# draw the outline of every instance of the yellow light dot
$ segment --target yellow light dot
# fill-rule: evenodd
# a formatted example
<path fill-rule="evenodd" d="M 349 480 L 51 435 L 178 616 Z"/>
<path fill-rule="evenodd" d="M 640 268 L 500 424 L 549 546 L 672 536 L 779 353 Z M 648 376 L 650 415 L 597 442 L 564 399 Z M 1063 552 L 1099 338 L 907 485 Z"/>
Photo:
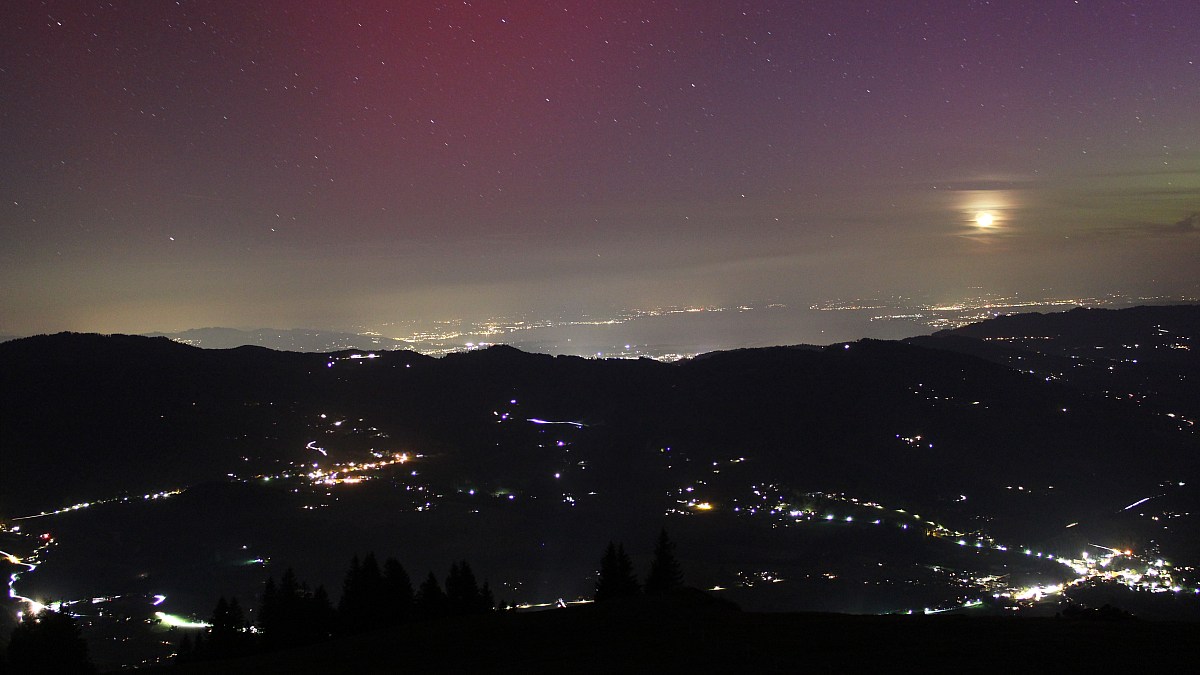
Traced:
<path fill-rule="evenodd" d="M 989 212 L 980 212 L 976 214 L 975 219 L 976 224 L 981 227 L 991 227 L 994 222 L 994 216 Z"/>

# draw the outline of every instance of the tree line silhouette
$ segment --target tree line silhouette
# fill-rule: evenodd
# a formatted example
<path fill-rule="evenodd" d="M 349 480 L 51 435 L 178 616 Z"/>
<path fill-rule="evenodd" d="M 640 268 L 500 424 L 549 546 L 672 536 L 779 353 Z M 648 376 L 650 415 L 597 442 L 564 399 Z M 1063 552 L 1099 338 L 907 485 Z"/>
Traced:
<path fill-rule="evenodd" d="M 180 663 L 230 658 L 298 646 L 411 622 L 494 612 L 497 605 L 488 581 L 480 584 L 466 559 L 451 564 L 443 586 L 432 570 L 415 590 L 407 570 L 394 558 L 388 557 L 381 566 L 372 551 L 361 559 L 355 554 L 344 577 L 341 597 L 335 607 L 324 585 L 312 588 L 289 567 L 277 582 L 272 575 L 265 581 L 255 622 L 251 623 L 237 598 L 219 598 L 209 620 L 210 628 L 193 636 L 186 632 L 179 644 L 176 661 Z M 47 610 L 14 628 L 7 650 L 8 666 L 17 666 L 21 672 L 92 672 L 86 644 L 73 617 Z M 601 561 L 593 599 L 598 603 L 639 596 L 661 596 L 683 587 L 682 569 L 674 553 L 675 546 L 663 528 L 658 538 L 645 584 L 640 584 L 622 544 L 609 542 Z"/>
<path fill-rule="evenodd" d="M 10 667 L 14 673 L 45 674 L 70 673 L 86 674 L 96 672 L 88 653 L 87 643 L 83 638 L 78 624 L 73 617 L 65 613 L 45 609 L 35 615 L 26 618 L 12 630 L 6 651 L 7 663 L 0 658 L 0 672 L 7 672 Z"/>
<path fill-rule="evenodd" d="M 408 571 L 394 558 L 387 558 L 381 567 L 374 553 L 370 552 L 360 560 L 355 554 L 345 575 L 340 600 L 335 608 L 323 584 L 314 588 L 298 579 L 290 567 L 277 582 L 272 576 L 265 581 L 255 624 L 250 624 L 237 598 L 219 598 L 209 621 L 211 628 L 193 638 L 185 634 L 179 645 L 177 663 L 230 658 L 261 651 L 272 651 L 326 640 L 335 636 L 356 634 L 408 622 L 491 612 L 496 604 L 487 580 L 480 585 L 466 560 L 452 563 L 444 587 L 432 570 L 415 592 Z"/>
<path fill-rule="evenodd" d="M 600 603 L 641 595 L 652 596 L 661 596 L 683 587 L 682 569 L 674 553 L 675 546 L 663 528 L 659 535 L 644 586 L 640 585 L 633 570 L 633 565 L 622 544 L 610 541 L 603 556 L 595 588 L 594 601 Z"/>
<path fill-rule="evenodd" d="M 399 561 L 389 556 L 381 566 L 372 551 L 362 558 L 354 555 L 344 577 L 341 596 L 335 608 L 324 585 L 312 589 L 288 568 L 277 583 L 272 576 L 265 581 L 255 624 L 251 624 L 237 599 L 220 597 L 210 618 L 211 628 L 193 638 L 186 634 L 179 645 L 177 662 L 183 662 L 230 658 L 255 652 L 282 649 L 411 622 L 492 612 L 498 607 L 487 580 L 480 584 L 466 559 L 452 563 L 443 584 L 432 571 L 415 589 L 408 573 Z M 610 542 L 603 556 L 595 588 L 594 600 L 599 603 L 642 595 L 653 596 L 666 594 L 683 586 L 683 573 L 674 553 L 675 547 L 664 528 L 658 537 L 644 586 L 639 584 L 631 561 L 622 544 Z"/>

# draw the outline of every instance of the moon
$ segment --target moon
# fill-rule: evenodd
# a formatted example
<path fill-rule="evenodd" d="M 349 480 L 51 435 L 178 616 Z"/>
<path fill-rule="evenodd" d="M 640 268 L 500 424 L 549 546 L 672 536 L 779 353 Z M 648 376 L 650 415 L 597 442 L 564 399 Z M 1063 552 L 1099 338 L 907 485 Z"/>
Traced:
<path fill-rule="evenodd" d="M 982 228 L 987 228 L 992 226 L 994 222 L 994 217 L 992 213 L 985 211 L 976 214 L 974 220 L 977 225 Z"/>

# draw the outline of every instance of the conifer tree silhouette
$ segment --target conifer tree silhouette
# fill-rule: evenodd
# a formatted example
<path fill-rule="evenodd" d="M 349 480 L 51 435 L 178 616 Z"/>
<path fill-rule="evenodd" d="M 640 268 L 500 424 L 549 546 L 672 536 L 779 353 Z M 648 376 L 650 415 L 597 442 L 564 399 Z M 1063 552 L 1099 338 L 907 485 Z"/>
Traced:
<path fill-rule="evenodd" d="M 615 544 L 610 541 L 601 562 L 601 566 L 596 585 L 595 602 L 599 603 L 617 599 L 635 596 L 639 593 L 639 588 L 632 564 L 622 545 Z"/>
<path fill-rule="evenodd" d="M 674 553 L 675 545 L 669 538 L 663 527 L 656 544 L 654 554 L 646 581 L 644 590 L 647 595 L 661 595 L 683 586 L 683 576 L 681 567 Z"/>
<path fill-rule="evenodd" d="M 7 649 L 8 663 L 15 673 L 94 673 L 95 669 L 89 658 L 87 645 L 74 618 L 67 614 L 45 609 L 36 615 L 25 620 L 16 626 L 11 633 Z"/>
<path fill-rule="evenodd" d="M 388 608 L 388 625 L 393 625 L 411 620 L 414 613 L 415 596 L 410 577 L 405 569 L 395 558 L 389 557 L 385 562 L 383 568 L 383 581 L 385 602 Z"/>
<path fill-rule="evenodd" d="M 343 629 L 350 633 L 356 633 L 380 627 L 388 623 L 389 609 L 386 596 L 385 582 L 374 553 L 372 552 L 366 555 L 360 563 L 356 555 L 353 559 L 343 584 L 343 593 L 338 606 L 338 613 Z"/>
<path fill-rule="evenodd" d="M 433 572 L 431 570 L 428 576 L 417 591 L 416 602 L 418 613 L 421 618 L 426 620 L 438 618 L 446 615 L 448 602 L 447 597 Z"/>
<path fill-rule="evenodd" d="M 476 613 L 480 607 L 480 601 L 481 595 L 477 581 L 468 563 L 464 560 L 457 563 L 452 563 L 445 587 L 449 612 L 453 615 L 462 615 Z"/>
<path fill-rule="evenodd" d="M 187 663 L 193 656 L 195 645 L 190 634 L 185 632 L 179 642 L 176 649 L 175 663 Z"/>
<path fill-rule="evenodd" d="M 244 614 L 236 597 L 228 601 L 221 595 L 210 619 L 211 626 L 208 631 L 205 651 L 197 656 L 216 659 L 237 656 L 247 651 L 247 637 L 245 632 L 248 627 Z"/>
<path fill-rule="evenodd" d="M 480 590 L 479 607 L 479 612 L 493 612 L 496 608 L 496 603 L 494 595 L 487 580 L 485 580 Z"/>
<path fill-rule="evenodd" d="M 264 587 L 258 625 L 262 632 L 265 646 L 270 649 L 304 644 L 328 638 L 333 630 L 336 616 L 325 588 L 320 585 L 314 592 L 305 584 L 298 581 L 293 570 L 288 568 L 277 585 L 270 577 Z"/>

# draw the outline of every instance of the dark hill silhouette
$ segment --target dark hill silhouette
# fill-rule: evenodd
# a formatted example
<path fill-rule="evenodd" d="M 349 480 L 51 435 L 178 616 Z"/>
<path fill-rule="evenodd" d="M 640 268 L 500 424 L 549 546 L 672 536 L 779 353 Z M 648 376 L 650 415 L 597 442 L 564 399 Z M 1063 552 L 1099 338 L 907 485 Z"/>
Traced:
<path fill-rule="evenodd" d="M 1172 672 L 1192 666 L 1193 624 L 969 617 L 920 617 L 745 613 L 703 603 L 642 600 L 531 613 L 463 618 L 376 632 L 303 648 L 235 660 L 153 670 L 184 675 L 211 673 L 380 673 L 403 672 L 578 673 L 649 672 L 675 673 L 896 672 L 958 672 L 1009 673 L 1016 658 L 1028 667 L 1069 672 L 1099 668 L 1123 668 Z"/>
<path fill-rule="evenodd" d="M 245 345 L 256 345 L 280 350 L 306 352 L 329 352 L 347 348 L 362 349 L 400 349 L 406 345 L 403 341 L 382 336 L 300 329 L 269 329 L 241 330 L 229 328 L 211 327 L 188 330 L 174 333 L 149 333 L 148 337 L 165 337 L 208 349 L 227 349 Z"/>
<path fill-rule="evenodd" d="M 20 590 L 47 596 L 165 592 L 184 607 L 194 594 L 208 611 L 219 595 L 251 596 L 264 577 L 292 564 L 329 588 L 353 551 L 394 546 L 422 572 L 466 556 L 495 572 L 496 599 L 539 602 L 593 591 L 594 552 L 609 540 L 651 539 L 667 517 L 689 575 L 729 588 L 741 572 L 780 571 L 792 584 L 736 588 L 727 593 L 745 606 L 885 612 L 940 592 L 929 565 L 1019 575 L 1025 562 L 951 545 L 896 527 L 897 509 L 1013 545 L 1036 545 L 1071 554 L 1095 543 L 1156 552 L 1184 567 L 1200 558 L 1196 519 L 1171 515 L 1197 513 L 1197 438 L 1173 407 L 1195 399 L 1183 329 L 1163 309 L 1136 365 L 1125 348 L 1106 358 L 1085 340 L 985 340 L 953 333 L 904 342 L 864 341 L 826 346 L 737 350 L 674 363 L 553 357 L 498 346 L 434 359 L 411 352 L 288 353 L 253 347 L 208 351 L 157 338 L 60 334 L 0 343 L 0 516 L 4 519 L 119 495 L 189 488 L 167 501 L 79 510 L 40 521 L 59 539 L 45 565 L 21 579 Z M 327 487 L 298 478 L 318 464 L 372 462 L 402 451 L 421 458 L 380 472 L 360 485 Z M 856 525 L 774 527 L 786 515 L 768 509 L 781 503 L 856 518 Z M 882 503 L 891 528 L 857 524 L 875 508 L 849 499 Z M 884 585 L 899 569 L 919 579 L 918 586 Z M 629 552 L 639 573 L 650 563 L 648 549 Z M 700 516 L 698 501 L 716 507 Z M 1143 508 L 1123 508 L 1150 496 Z"/>
<path fill-rule="evenodd" d="M 1078 388 L 1100 396 L 1134 394 L 1158 411 L 1184 413 L 1193 419 L 1200 414 L 1200 396 L 1195 395 L 1200 378 L 1200 305 L 1174 305 L 1136 307 L 1117 310 L 1079 308 L 1066 312 L 1046 314 L 1033 313 L 1004 316 L 926 337 L 911 338 L 910 343 L 969 354 L 1020 369 L 1029 369 L 1070 382 Z"/>
<path fill-rule="evenodd" d="M 493 412 L 517 399 L 513 416 L 585 423 L 573 442 L 577 460 L 587 462 L 587 484 L 605 490 L 658 486 L 662 447 L 693 467 L 748 454 L 757 470 L 789 478 L 800 488 L 842 490 L 903 499 L 917 491 L 943 494 L 1019 480 L 1036 464 L 1043 479 L 1081 497 L 1117 489 L 1142 471 L 1122 461 L 1134 444 L 1155 473 L 1191 467 L 1179 440 L 1162 434 L 1140 412 L 964 354 L 893 342 L 864 341 L 815 350 L 786 348 L 724 352 L 687 362 L 607 361 L 529 354 L 503 346 L 432 359 L 409 352 L 384 352 L 376 359 L 350 359 L 351 353 L 299 354 L 246 347 L 230 350 L 200 350 L 157 337 L 61 335 L 23 339 L 0 345 L 6 449 L 3 513 L 49 508 L 120 492 L 186 485 L 222 477 L 241 461 L 261 470 L 314 455 L 306 447 L 322 414 L 366 420 L 396 443 L 438 455 L 436 470 L 445 477 L 537 489 L 532 474 L 556 456 L 549 448 L 530 448 L 541 429 L 529 424 L 497 425 Z M 916 435 L 932 439 L 917 451 L 897 439 Z M 369 443 L 346 437 L 344 456 Z M 37 478 L 53 473 L 53 485 Z"/>
<path fill-rule="evenodd" d="M 1171 333 L 1190 335 L 1200 334 L 1200 305 L 1167 305 L 1162 306 L 1141 306 L 1115 310 L 1100 308 L 1077 308 L 1066 312 L 1046 313 L 1033 312 L 1003 316 L 955 329 L 938 332 L 937 336 L 949 334 L 976 338 L 999 337 L 1027 337 L 1048 338 L 1064 345 L 1086 345 L 1132 343 L 1155 338 L 1155 330 L 1165 328 Z"/>
<path fill-rule="evenodd" d="M 739 350 L 671 364 L 645 360 L 600 360 L 531 354 L 502 346 L 435 359 L 404 351 L 357 359 L 358 353 L 300 354 L 249 347 L 204 351 L 159 338 L 58 334 L 0 343 L 5 470 L 0 474 L 1 514 L 20 514 L 128 492 L 136 493 L 223 479 L 228 472 L 253 475 L 317 457 L 306 445 L 316 439 L 336 458 L 361 460 L 374 445 L 410 448 L 432 456 L 424 475 L 445 484 L 507 489 L 535 496 L 554 489 L 549 473 L 566 460 L 575 472 L 576 492 L 623 496 L 628 507 L 660 502 L 665 490 L 704 476 L 712 464 L 744 455 L 749 460 L 710 478 L 712 496 L 727 497 L 768 475 L 796 490 L 840 491 L 932 509 L 933 515 L 987 515 L 1002 534 L 1009 518 L 1020 517 L 1023 528 L 1060 528 L 1075 511 L 1112 507 L 1110 502 L 1138 498 L 1141 484 L 1195 472 L 1194 445 L 1140 410 L 966 354 L 938 348 L 939 338 L 912 344 L 869 340 L 826 347 Z M 1050 522 L 1025 514 L 996 513 L 987 495 L 1033 478 L 1056 488 L 1065 512 Z M 553 427 L 570 437 L 570 457 L 543 442 L 546 428 L 524 422 L 530 418 L 577 422 L 585 428 Z M 378 430 L 354 433 L 329 426 L 337 417 Z M 953 500 L 962 493 L 980 495 L 967 512 Z M 497 424 L 502 407 L 514 423 Z M 1131 450 L 1139 453 L 1139 463 L 1125 461 Z"/>

